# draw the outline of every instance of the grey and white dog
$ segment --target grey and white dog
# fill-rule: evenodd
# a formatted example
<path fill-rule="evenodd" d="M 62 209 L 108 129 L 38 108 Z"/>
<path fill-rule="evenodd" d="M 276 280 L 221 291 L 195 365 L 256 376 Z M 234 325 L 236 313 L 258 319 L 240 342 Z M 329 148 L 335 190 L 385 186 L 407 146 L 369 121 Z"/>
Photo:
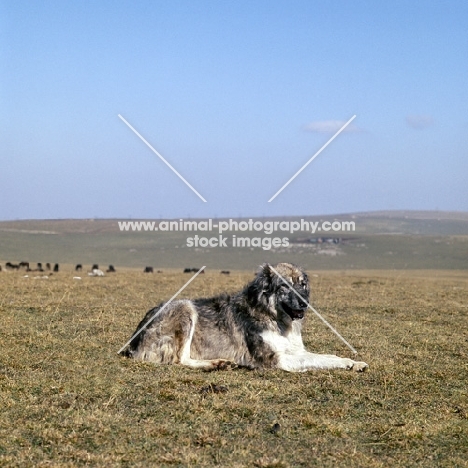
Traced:
<path fill-rule="evenodd" d="M 336 356 L 309 353 L 304 347 L 301 334 L 301 329 L 309 297 L 310 288 L 307 274 L 295 265 L 282 262 L 273 268 L 290 284 L 285 284 L 272 270 L 268 264 L 263 265 L 253 281 L 246 285 L 243 290 L 233 296 L 224 294 L 210 298 L 174 301 L 162 310 L 164 303 L 149 311 L 138 326 L 136 332 L 154 317 L 150 324 L 130 342 L 123 354 L 134 359 L 166 364 L 180 363 L 187 366 L 206 370 L 223 369 L 232 364 L 250 368 L 277 368 L 293 372 L 302 372 L 315 369 L 331 369 L 340 368 L 362 371 L 369 367 L 366 363 Z M 292 291 L 291 286 L 301 296 L 303 301 Z"/>

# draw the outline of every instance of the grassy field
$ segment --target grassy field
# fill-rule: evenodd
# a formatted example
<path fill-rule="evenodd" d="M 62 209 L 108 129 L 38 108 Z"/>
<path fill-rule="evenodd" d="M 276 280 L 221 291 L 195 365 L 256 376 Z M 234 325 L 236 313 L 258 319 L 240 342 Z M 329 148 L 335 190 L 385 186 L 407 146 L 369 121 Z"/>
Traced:
<path fill-rule="evenodd" d="M 468 273 L 461 271 L 372 271 L 344 272 L 310 271 L 313 304 L 360 352 L 359 357 L 370 364 L 369 372 L 359 374 L 343 371 L 290 374 L 276 370 L 258 371 L 235 370 L 206 373 L 178 366 L 159 366 L 134 362 L 116 355 L 148 308 L 168 298 L 190 278 L 173 270 L 148 275 L 130 270 L 100 278 L 73 279 L 72 268 L 44 279 L 24 278 L 21 272 L 0 272 L 0 306 L 2 351 L 0 357 L 0 466 L 40 467 L 45 466 L 156 466 L 167 467 L 210 466 L 236 467 L 365 466 L 374 467 L 403 466 L 468 466 L 468 413 L 467 392 L 468 370 Z M 235 291 L 252 278 L 253 271 L 233 272 L 228 277 L 213 271 L 199 277 L 182 293 L 182 297 L 200 297 L 224 291 Z M 348 350 L 311 314 L 305 324 L 305 344 L 311 350 L 351 357 Z M 226 392 L 214 393 L 211 384 L 225 387 Z"/>

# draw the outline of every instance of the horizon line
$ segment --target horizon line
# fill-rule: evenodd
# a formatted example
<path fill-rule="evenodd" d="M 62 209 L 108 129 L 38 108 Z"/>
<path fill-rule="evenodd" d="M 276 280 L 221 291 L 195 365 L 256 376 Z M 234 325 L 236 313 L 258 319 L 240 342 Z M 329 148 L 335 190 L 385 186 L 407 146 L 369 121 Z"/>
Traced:
<path fill-rule="evenodd" d="M 254 218 L 259 219 L 288 218 L 321 217 L 361 215 L 375 214 L 415 213 L 468 214 L 468 210 L 446 210 L 424 209 L 377 209 L 379 210 L 360 211 L 356 211 L 333 213 L 306 214 L 296 215 L 285 214 L 265 215 L 225 216 L 201 216 L 147 217 L 81 217 L 59 218 L 26 218 L 0 219 L 0 223 L 5 222 L 44 221 L 50 222 L 55 221 L 101 221 L 124 220 L 153 220 L 206 219 L 220 220 L 231 219 L 245 219 Z"/>

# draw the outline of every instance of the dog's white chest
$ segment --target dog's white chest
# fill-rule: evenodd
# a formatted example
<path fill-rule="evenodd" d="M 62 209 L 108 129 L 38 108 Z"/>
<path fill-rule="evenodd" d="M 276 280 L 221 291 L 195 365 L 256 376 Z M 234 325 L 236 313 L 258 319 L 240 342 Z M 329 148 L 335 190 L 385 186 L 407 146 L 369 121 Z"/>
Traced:
<path fill-rule="evenodd" d="M 269 345 L 274 352 L 280 354 L 296 354 L 304 349 L 300 331 L 300 326 L 293 328 L 287 335 L 283 335 L 278 332 L 269 330 L 264 331 L 260 335 L 265 343 Z"/>

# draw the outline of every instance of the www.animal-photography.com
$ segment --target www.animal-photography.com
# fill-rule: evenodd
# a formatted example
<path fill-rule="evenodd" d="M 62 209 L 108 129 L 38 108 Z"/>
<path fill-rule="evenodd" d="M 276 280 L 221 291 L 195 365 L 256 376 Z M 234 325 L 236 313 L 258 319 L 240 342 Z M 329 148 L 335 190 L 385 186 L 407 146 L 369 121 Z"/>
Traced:
<path fill-rule="evenodd" d="M 116 1 L 47 3 L 0 1 L 3 66 L 1 70 L 2 166 L 0 173 L 0 402 L 0 467 L 246 467 L 269 468 L 324 467 L 468 467 L 468 246 L 467 137 L 468 67 L 466 59 L 468 7 L 463 1 L 390 3 L 296 1 L 212 2 Z"/>

